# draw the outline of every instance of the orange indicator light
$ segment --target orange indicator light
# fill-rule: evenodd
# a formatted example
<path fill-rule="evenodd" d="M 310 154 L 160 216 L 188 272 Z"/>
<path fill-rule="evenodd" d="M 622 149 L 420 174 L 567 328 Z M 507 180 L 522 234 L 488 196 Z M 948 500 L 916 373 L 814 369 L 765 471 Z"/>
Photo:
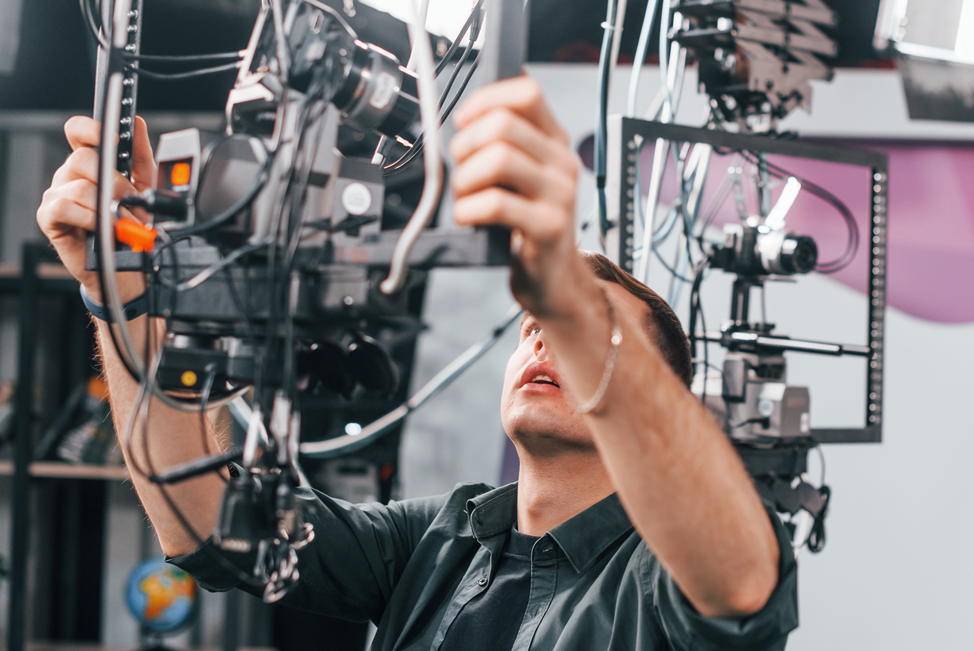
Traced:
<path fill-rule="evenodd" d="M 188 163 L 177 163 L 173 165 L 171 173 L 171 181 L 173 186 L 183 186 L 189 184 L 191 176 L 191 165 Z"/>

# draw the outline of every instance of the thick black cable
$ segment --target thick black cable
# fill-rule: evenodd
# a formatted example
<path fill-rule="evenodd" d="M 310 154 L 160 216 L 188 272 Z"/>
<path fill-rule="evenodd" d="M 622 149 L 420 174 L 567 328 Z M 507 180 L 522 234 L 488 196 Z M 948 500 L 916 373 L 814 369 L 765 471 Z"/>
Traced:
<path fill-rule="evenodd" d="M 831 490 L 829 486 L 821 485 L 818 490 L 823 500 L 823 505 L 817 516 L 814 517 L 813 524 L 807 539 L 808 550 L 813 553 L 819 553 L 824 549 L 826 541 L 825 523 L 831 496 Z"/>
<path fill-rule="evenodd" d="M 457 72 L 463 64 L 463 59 L 457 65 L 447 87 L 442 94 L 439 103 L 440 108 L 443 109 L 440 115 L 440 126 L 444 124 L 449 117 L 465 91 L 477 68 L 480 60 L 481 50 L 477 55 L 465 74 L 453 98 L 444 110 L 443 105 Z M 384 173 L 388 174 L 400 171 L 415 159 L 423 150 L 423 134 L 421 133 L 415 140 L 414 145 L 395 161 L 383 167 Z M 472 41 L 464 53 L 465 55 L 472 51 Z"/>
<path fill-rule="evenodd" d="M 651 241 L 651 248 L 652 252 L 668 273 L 675 278 L 679 279 L 683 282 L 692 283 L 693 279 L 682 275 L 667 262 L 662 256 L 656 243 Z"/>
<path fill-rule="evenodd" d="M 120 56 L 127 61 L 170 63 L 174 64 L 225 60 L 230 59 L 241 60 L 243 55 L 239 52 L 229 52 L 189 55 L 157 55 L 135 54 L 124 52 Z M 99 21 L 96 21 L 95 15 L 88 0 L 79 0 L 81 13 L 92 36 L 98 44 L 107 49 L 109 45 L 105 36 L 100 30 Z"/>
<path fill-rule="evenodd" d="M 438 103 L 438 107 L 442 108 L 460 72 L 473 50 L 473 41 L 471 40 L 463 52 L 458 62 L 454 67 L 448 80 L 441 93 Z"/>
<path fill-rule="evenodd" d="M 469 40 L 469 47 L 472 47 L 482 27 L 482 11 L 484 0 L 478 0 L 455 39 L 451 43 L 449 48 L 437 65 L 434 71 L 434 78 L 437 78 L 453 58 L 464 37 L 473 25 L 475 32 L 475 36 Z M 377 153 L 382 152 L 390 137 L 383 135 L 376 150 Z M 422 147 L 422 134 L 414 142 L 413 147 Z M 392 164 L 398 164 L 405 155 Z M 461 87 L 460 94 L 465 86 L 465 82 Z M 383 168 L 387 169 L 393 165 Z M 481 52 L 478 52 L 478 59 Z"/>
<path fill-rule="evenodd" d="M 697 331 L 696 327 L 697 315 L 699 314 L 702 328 L 706 333 L 706 327 L 700 295 L 700 290 L 704 273 L 708 263 L 706 258 L 698 264 L 692 283 L 690 298 L 690 313 L 688 327 L 689 331 L 688 335 L 692 357 L 697 360 Z M 702 402 L 706 404 L 707 388 L 707 368 L 709 368 L 709 358 L 708 343 L 705 339 L 703 343 L 704 349 L 704 366 L 703 387 L 701 397 Z"/>
<path fill-rule="evenodd" d="M 468 84 L 472 78 L 479 64 L 480 58 L 479 52 L 478 55 L 471 64 L 452 100 L 440 116 L 440 126 L 444 124 L 461 98 Z M 422 152 L 424 147 L 422 133 L 416 140 L 415 145 L 396 161 L 385 167 L 384 172 L 388 174 L 400 171 L 408 165 Z"/>
<path fill-rule="evenodd" d="M 211 362 L 205 366 L 206 377 L 203 384 L 200 396 L 200 407 L 199 412 L 202 444 L 206 457 L 211 457 L 213 453 L 210 447 L 208 422 L 207 417 L 207 408 L 214 383 L 216 375 L 216 365 Z M 221 472 L 217 472 L 217 474 L 224 483 L 228 482 Z"/>
<path fill-rule="evenodd" d="M 860 243 L 860 235 L 858 225 L 851 211 L 842 200 L 824 188 L 781 167 L 769 162 L 767 165 L 770 173 L 778 178 L 793 177 L 801 183 L 803 189 L 834 207 L 843 218 L 847 226 L 848 234 L 846 247 L 842 254 L 834 260 L 816 265 L 816 271 L 827 274 L 834 273 L 847 267 L 854 259 Z M 757 164 L 749 152 L 741 152 L 745 159 L 752 164 Z"/>
<path fill-rule="evenodd" d="M 207 68 L 198 69 L 190 71 L 174 73 L 163 73 L 149 70 L 128 64 L 124 66 L 126 70 L 140 77 L 161 81 L 179 81 L 239 69 L 239 62 L 233 62 L 228 64 Z"/>
<path fill-rule="evenodd" d="M 616 21 L 617 0 L 608 0 L 606 20 L 603 24 L 604 30 L 599 62 L 598 75 L 599 97 L 597 120 L 594 144 L 594 170 L 596 178 L 596 187 L 598 199 L 598 223 L 603 236 L 608 232 L 610 226 L 607 215 L 607 202 L 605 190 L 606 176 L 608 102 L 611 60 L 611 44 Z"/>
<path fill-rule="evenodd" d="M 140 54 L 136 55 L 128 54 L 124 58 L 130 61 L 161 63 L 169 63 L 176 64 L 183 63 L 232 60 L 237 63 L 243 58 L 240 52 L 223 52 L 221 53 L 198 54 L 192 55 L 150 55 Z"/>
<path fill-rule="evenodd" d="M 89 30 L 96 41 L 101 47 L 107 50 L 109 47 L 109 42 L 101 32 L 91 8 L 88 0 L 79 0 L 80 7 L 83 18 L 84 18 Z"/>
<path fill-rule="evenodd" d="M 263 165 L 250 188 L 237 202 L 211 218 L 189 227 L 178 229 L 174 229 L 168 233 L 175 240 L 184 239 L 190 236 L 201 234 L 218 227 L 224 224 L 250 205 L 265 186 L 276 155 L 276 150 L 273 154 L 269 152 Z M 203 170 L 199 185 L 204 182 L 208 168 Z M 198 217 L 203 216 L 198 213 Z"/>
<path fill-rule="evenodd" d="M 449 117 L 462 96 L 473 75 L 477 69 L 480 59 L 480 53 L 474 60 L 462 81 L 455 95 L 441 116 L 440 121 L 441 127 Z"/>
<path fill-rule="evenodd" d="M 478 0 L 458 34 L 445 54 L 435 69 L 434 76 L 438 76 L 446 66 L 455 54 L 463 38 L 469 30 L 483 7 L 485 0 Z M 470 44 L 471 48 L 476 39 L 476 36 L 470 40 Z M 478 24 L 476 30 L 479 36 L 480 23 Z"/>

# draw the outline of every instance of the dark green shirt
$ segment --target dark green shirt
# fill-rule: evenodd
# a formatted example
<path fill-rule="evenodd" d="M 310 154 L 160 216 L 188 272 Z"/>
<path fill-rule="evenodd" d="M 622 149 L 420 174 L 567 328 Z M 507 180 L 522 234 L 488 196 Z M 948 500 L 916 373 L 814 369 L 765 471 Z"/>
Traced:
<path fill-rule="evenodd" d="M 310 490 L 300 491 L 317 538 L 299 553 L 300 581 L 281 603 L 331 616 L 359 621 L 370 620 L 378 626 L 373 651 L 436 651 L 465 603 L 489 588 L 508 534 L 516 520 L 517 484 L 496 489 L 480 484 L 460 484 L 449 495 L 381 504 L 353 505 Z M 706 618 L 695 611 L 633 528 L 617 497 L 612 495 L 541 537 L 532 549 L 530 595 L 512 651 L 541 650 L 659 650 L 700 651 L 737 649 L 759 651 L 784 649 L 788 633 L 797 626 L 797 569 L 785 528 L 772 512 L 781 552 L 778 585 L 764 609 L 745 619 Z M 169 560 L 192 574 L 204 589 L 222 591 L 240 585 L 239 575 L 214 560 L 215 547 L 209 541 L 194 553 Z M 241 569 L 249 571 L 255 561 L 252 554 L 222 553 Z"/>

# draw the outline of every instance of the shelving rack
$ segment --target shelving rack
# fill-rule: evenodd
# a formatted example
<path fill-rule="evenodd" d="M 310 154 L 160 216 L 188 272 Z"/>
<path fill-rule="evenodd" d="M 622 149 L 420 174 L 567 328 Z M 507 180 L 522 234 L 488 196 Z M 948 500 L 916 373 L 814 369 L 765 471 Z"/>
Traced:
<path fill-rule="evenodd" d="M 6 265 L 0 269 L 0 294 L 18 295 L 17 382 L 13 430 L 14 451 L 12 460 L 0 462 L 0 476 L 12 476 L 12 513 L 7 651 L 24 651 L 26 645 L 27 581 L 30 544 L 30 518 L 29 498 L 33 482 L 44 479 L 124 480 L 127 476 L 124 468 L 88 466 L 51 462 L 32 462 L 33 429 L 35 424 L 34 393 L 38 341 L 38 299 L 44 295 L 62 295 L 66 297 L 77 294 L 77 282 L 58 264 L 52 249 L 45 243 L 25 242 L 22 252 L 22 262 L 19 268 Z"/>

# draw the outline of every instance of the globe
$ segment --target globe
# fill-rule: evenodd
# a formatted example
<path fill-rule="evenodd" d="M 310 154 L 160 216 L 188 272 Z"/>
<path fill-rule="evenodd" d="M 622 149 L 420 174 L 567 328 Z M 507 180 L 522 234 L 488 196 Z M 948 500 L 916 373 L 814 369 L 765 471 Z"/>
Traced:
<path fill-rule="evenodd" d="M 134 568 L 129 578 L 126 593 L 126 600 L 128 607 L 141 626 L 148 631 L 155 633 L 173 633 L 187 626 L 192 620 L 196 610 L 198 590 L 196 583 L 188 573 L 171 565 L 160 559 L 143 561 Z"/>

